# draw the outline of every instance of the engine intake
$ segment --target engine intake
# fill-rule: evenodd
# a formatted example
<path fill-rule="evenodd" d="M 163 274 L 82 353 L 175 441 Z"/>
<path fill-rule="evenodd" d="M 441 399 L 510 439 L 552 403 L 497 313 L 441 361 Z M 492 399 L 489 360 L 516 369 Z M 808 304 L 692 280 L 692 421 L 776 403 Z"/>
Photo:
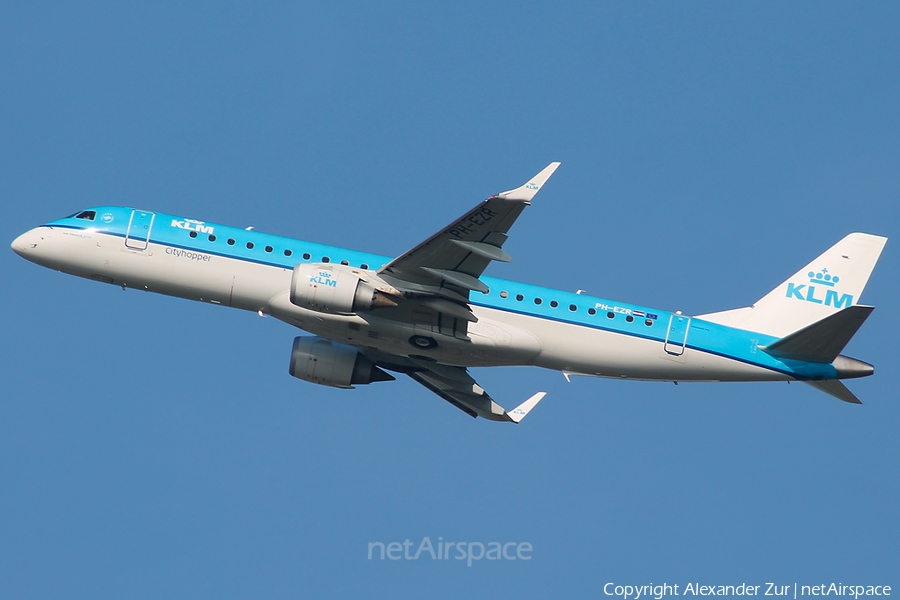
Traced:
<path fill-rule="evenodd" d="M 347 266 L 322 263 L 301 263 L 294 267 L 289 300 L 296 306 L 320 312 L 349 314 L 368 311 L 378 307 L 394 306 L 396 303 L 376 291 L 375 287 L 363 280 L 359 271 Z"/>
<path fill-rule="evenodd" d="M 380 381 L 392 381 L 394 377 L 377 367 L 373 361 L 351 346 L 334 342 L 323 338 L 308 336 L 298 336 L 294 340 L 289 371 L 296 378 L 318 384 L 347 389 L 352 389 L 354 385 L 362 385 Z"/>

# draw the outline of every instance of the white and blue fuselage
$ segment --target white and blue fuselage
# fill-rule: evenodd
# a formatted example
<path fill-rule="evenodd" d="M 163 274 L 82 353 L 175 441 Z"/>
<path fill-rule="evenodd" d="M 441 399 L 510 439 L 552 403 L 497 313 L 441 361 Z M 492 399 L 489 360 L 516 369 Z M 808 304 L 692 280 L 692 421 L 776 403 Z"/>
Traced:
<path fill-rule="evenodd" d="M 120 207 L 99 207 L 32 229 L 15 240 L 13 250 L 31 261 L 67 273 L 120 286 L 269 314 L 318 336 L 395 355 L 425 355 L 443 364 L 462 366 L 532 365 L 574 374 L 627 379 L 679 381 L 741 381 L 835 379 L 839 375 L 834 365 L 776 358 L 758 349 L 779 338 L 662 310 L 482 276 L 490 291 L 473 293 L 469 301 L 477 321 L 469 324 L 467 340 L 444 334 L 434 349 L 411 348 L 408 339 L 413 335 L 441 336 L 441 325 L 426 318 L 419 324 L 413 314 L 406 319 L 378 310 L 365 314 L 337 315 L 313 311 L 293 305 L 288 298 L 293 270 L 301 262 L 341 264 L 372 271 L 391 261 L 387 257 L 169 215 Z"/>
<path fill-rule="evenodd" d="M 839 354 L 873 309 L 857 302 L 887 239 L 864 233 L 850 234 L 751 307 L 694 317 L 595 297 L 482 276 L 489 263 L 512 260 L 502 248 L 511 226 L 558 167 L 553 162 L 521 187 L 492 196 L 417 246 L 394 259 L 361 252 L 138 209 L 100 206 L 35 228 L 13 241 L 13 249 L 28 260 L 60 271 L 116 285 L 268 314 L 315 335 L 294 338 L 289 374 L 305 381 L 342 388 L 394 379 L 387 371 L 402 372 L 471 416 L 519 423 L 545 394 L 541 391 L 507 412 L 468 374 L 468 367 L 530 365 L 578 375 L 643 380 L 680 381 L 801 380 L 847 402 L 860 402 L 838 379 L 871 375 L 873 366 Z"/>

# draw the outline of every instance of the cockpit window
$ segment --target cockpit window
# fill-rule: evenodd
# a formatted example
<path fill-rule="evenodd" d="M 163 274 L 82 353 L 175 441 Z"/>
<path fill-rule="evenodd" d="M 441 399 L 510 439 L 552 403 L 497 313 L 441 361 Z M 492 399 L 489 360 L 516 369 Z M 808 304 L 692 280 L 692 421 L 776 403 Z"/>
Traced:
<path fill-rule="evenodd" d="M 74 218 L 90 220 L 93 221 L 96 216 L 96 211 L 91 210 L 87 210 L 79 213 Z"/>

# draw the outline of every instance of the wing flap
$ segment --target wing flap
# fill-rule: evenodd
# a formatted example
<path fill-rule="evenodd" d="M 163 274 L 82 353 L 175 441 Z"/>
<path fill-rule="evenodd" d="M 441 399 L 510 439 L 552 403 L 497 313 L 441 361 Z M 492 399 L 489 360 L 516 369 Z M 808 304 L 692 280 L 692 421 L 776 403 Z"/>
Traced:
<path fill-rule="evenodd" d="M 451 239 L 450 242 L 459 246 L 467 249 L 475 254 L 490 260 L 507 263 L 512 262 L 512 257 L 501 248 L 490 243 L 480 242 L 464 241 L 456 239 Z"/>
<path fill-rule="evenodd" d="M 457 271 L 441 269 L 436 269 L 429 267 L 422 266 L 420 269 L 443 280 L 444 281 L 465 289 L 485 293 L 489 291 L 489 287 L 476 277 Z"/>

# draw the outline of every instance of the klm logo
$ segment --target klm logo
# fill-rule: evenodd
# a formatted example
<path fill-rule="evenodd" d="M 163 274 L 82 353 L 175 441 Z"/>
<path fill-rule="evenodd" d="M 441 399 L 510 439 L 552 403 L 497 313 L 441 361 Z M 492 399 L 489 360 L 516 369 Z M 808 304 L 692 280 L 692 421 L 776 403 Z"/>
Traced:
<path fill-rule="evenodd" d="M 188 219 L 181 220 L 173 219 L 170 226 L 188 230 L 195 231 L 202 233 L 213 234 L 214 230 L 214 227 L 206 226 L 204 222 Z"/>
<path fill-rule="evenodd" d="M 310 283 L 317 285 L 321 285 L 329 287 L 336 287 L 337 283 L 335 279 L 331 278 L 333 277 L 332 273 L 326 271 L 322 271 L 315 275 L 310 276 Z"/>
<path fill-rule="evenodd" d="M 800 284 L 788 283 L 786 297 L 838 308 L 845 308 L 853 305 L 853 297 L 849 294 L 840 294 L 832 288 L 841 280 L 838 276 L 831 276 L 825 268 L 820 273 L 808 272 L 809 284 Z"/>

